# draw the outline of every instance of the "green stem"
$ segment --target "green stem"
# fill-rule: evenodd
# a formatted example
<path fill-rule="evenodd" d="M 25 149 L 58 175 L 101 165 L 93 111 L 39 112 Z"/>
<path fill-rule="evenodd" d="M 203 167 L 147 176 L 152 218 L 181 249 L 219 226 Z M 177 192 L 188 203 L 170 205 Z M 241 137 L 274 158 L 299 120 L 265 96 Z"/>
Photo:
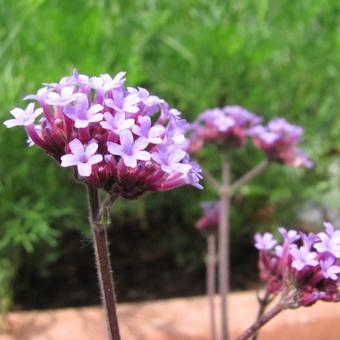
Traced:
<path fill-rule="evenodd" d="M 267 160 L 265 160 L 261 162 L 249 171 L 242 176 L 232 184 L 230 188 L 230 192 L 233 194 L 234 193 L 244 185 L 250 181 L 264 170 L 269 165 L 269 161 Z"/>

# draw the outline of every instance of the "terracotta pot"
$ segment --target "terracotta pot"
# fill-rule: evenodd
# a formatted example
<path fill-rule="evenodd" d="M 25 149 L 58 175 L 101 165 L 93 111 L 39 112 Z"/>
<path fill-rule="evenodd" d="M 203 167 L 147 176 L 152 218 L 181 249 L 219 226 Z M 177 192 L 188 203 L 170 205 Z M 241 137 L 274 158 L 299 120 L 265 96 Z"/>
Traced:
<path fill-rule="evenodd" d="M 200 340 L 209 340 L 209 322 L 207 301 L 205 297 L 197 297 L 193 298 L 181 298 L 134 304 L 120 304 L 119 309 L 119 316 L 123 340 L 187 340 L 191 339 Z M 57 310 L 24 312 L 15 312 L 8 315 L 5 329 L 0 335 L 0 340 L 102 340 L 106 339 L 105 325 L 102 311 L 100 307 L 90 307 L 86 308 L 69 308 Z M 258 339 L 279 340 L 340 340 L 340 304 L 320 302 L 309 308 L 303 308 L 296 310 L 285 311 L 274 320 L 263 328 Z M 230 321 L 232 340 L 253 322 L 257 311 L 257 304 L 254 292 L 232 293 L 229 300 Z M 218 308 L 218 301 L 216 297 L 216 304 Z"/>

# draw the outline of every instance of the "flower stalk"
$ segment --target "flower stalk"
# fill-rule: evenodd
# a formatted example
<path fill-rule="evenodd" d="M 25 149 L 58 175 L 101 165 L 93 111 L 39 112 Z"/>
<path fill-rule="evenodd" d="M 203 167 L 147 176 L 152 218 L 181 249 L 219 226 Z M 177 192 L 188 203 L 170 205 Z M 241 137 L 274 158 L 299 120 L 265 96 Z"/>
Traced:
<path fill-rule="evenodd" d="M 105 313 L 109 338 L 111 340 L 121 340 L 119 329 L 116 307 L 116 299 L 115 295 L 114 284 L 111 267 L 107 236 L 107 228 L 109 225 L 108 212 L 115 200 L 118 196 L 113 197 L 109 200 L 112 205 L 100 208 L 100 203 L 97 189 L 91 185 L 87 185 L 89 209 L 90 213 L 90 221 L 92 229 L 98 277 L 100 288 L 102 301 Z"/>
<path fill-rule="evenodd" d="M 256 320 L 256 322 L 247 329 L 244 333 L 239 336 L 236 340 L 244 340 L 248 339 L 258 332 L 259 329 L 285 309 L 285 305 L 283 303 L 279 302 L 278 304 L 273 307 L 273 308 Z"/>
<path fill-rule="evenodd" d="M 259 305 L 259 308 L 256 321 L 258 321 L 263 315 L 267 307 L 273 299 L 271 295 L 267 290 L 262 298 L 261 296 L 260 298 L 259 293 L 257 297 Z M 252 340 L 257 340 L 258 331 L 253 335 Z"/>
<path fill-rule="evenodd" d="M 216 235 L 213 231 L 206 236 L 207 242 L 207 257 L 206 261 L 207 271 L 207 293 L 209 302 L 210 322 L 210 328 L 211 340 L 217 340 L 216 320 L 215 315 L 215 301 L 214 301 L 216 282 Z"/>
<path fill-rule="evenodd" d="M 230 189 L 231 193 L 235 193 L 241 187 L 246 184 L 263 171 L 268 167 L 269 163 L 268 159 L 265 159 L 245 174 L 232 184 Z"/>

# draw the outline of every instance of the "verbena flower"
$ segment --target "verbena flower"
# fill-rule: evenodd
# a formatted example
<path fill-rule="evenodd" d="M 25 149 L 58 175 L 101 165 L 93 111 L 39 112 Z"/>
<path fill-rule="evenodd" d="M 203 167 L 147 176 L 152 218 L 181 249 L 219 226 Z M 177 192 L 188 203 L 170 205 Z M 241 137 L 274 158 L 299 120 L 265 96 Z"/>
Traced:
<path fill-rule="evenodd" d="M 303 246 L 302 246 L 298 248 L 293 248 L 290 250 L 290 254 L 292 257 L 292 267 L 299 271 L 306 267 L 307 266 L 317 266 L 320 262 L 316 260 L 317 254 L 316 252 L 309 251 L 308 249 Z"/>
<path fill-rule="evenodd" d="M 203 214 L 201 218 L 196 222 L 195 227 L 199 230 L 204 233 L 215 232 L 217 229 L 219 222 L 220 206 L 220 202 L 218 201 L 206 201 L 201 203 L 201 206 Z"/>
<path fill-rule="evenodd" d="M 166 102 L 142 88 L 125 88 L 125 72 L 121 72 L 112 78 L 108 73 L 95 77 L 79 74 L 76 69 L 71 76 L 64 77 L 57 83 L 46 84 L 34 94 L 26 96 L 25 100 L 34 101 L 38 104 L 38 108 L 34 110 L 34 102 L 30 102 L 25 110 L 16 107 L 11 112 L 14 118 L 3 122 L 7 127 L 24 126 L 27 133 L 29 146 L 36 145 L 43 149 L 64 167 L 75 167 L 79 179 L 109 192 L 113 190 L 128 198 L 134 198 L 147 191 L 166 191 L 187 184 L 200 188 L 201 170 L 197 163 L 191 161 L 185 147 L 186 140 L 184 134 L 187 124 L 178 110 L 170 108 Z"/>
<path fill-rule="evenodd" d="M 205 142 L 212 142 L 224 147 L 237 147 L 243 145 L 246 141 L 248 129 L 257 125 L 261 122 L 261 118 L 253 113 L 237 105 L 230 106 L 226 106 L 222 108 L 215 108 L 202 112 L 191 126 L 189 130 L 189 135 L 192 142 L 188 149 L 192 152 L 196 152 L 202 147 Z"/>
<path fill-rule="evenodd" d="M 28 126 L 34 123 L 35 119 L 40 115 L 41 115 L 43 110 L 40 108 L 34 110 L 34 103 L 29 103 L 25 110 L 19 109 L 21 108 L 16 108 L 10 111 L 10 112 L 14 118 L 6 121 L 4 123 L 7 128 L 9 128 L 17 126 Z"/>
<path fill-rule="evenodd" d="M 255 247 L 259 250 L 269 250 L 273 248 L 277 243 L 277 242 L 274 237 L 271 233 L 264 233 L 262 236 L 260 233 L 256 233 L 255 236 Z"/>
<path fill-rule="evenodd" d="M 289 123 L 283 118 L 274 118 L 269 122 L 267 126 L 259 125 L 249 129 L 248 133 L 252 138 L 255 145 L 266 154 L 269 160 L 274 161 L 295 167 L 303 166 L 309 168 L 313 166 L 313 164 L 308 158 L 304 151 L 298 148 L 298 146 L 301 142 L 303 131 L 301 127 Z"/>
<path fill-rule="evenodd" d="M 61 167 L 77 166 L 78 174 L 85 177 L 90 175 L 92 171 L 92 165 L 99 163 L 103 160 L 103 156 L 100 154 L 95 154 L 98 149 L 98 145 L 96 141 L 90 142 L 86 147 L 81 143 L 79 139 L 74 139 L 68 145 L 70 149 L 71 153 L 65 155 L 61 157 Z"/>
<path fill-rule="evenodd" d="M 340 258 L 340 230 L 335 231 L 333 225 L 328 222 L 324 222 L 325 232 L 318 233 L 319 242 L 315 243 L 315 248 L 320 252 L 322 253 L 327 252 L 332 253 L 335 257 Z"/>
<path fill-rule="evenodd" d="M 326 221 L 325 226 L 326 232 L 316 234 L 312 233 L 307 234 L 292 230 L 288 231 L 284 228 L 280 228 L 281 235 L 283 236 L 283 244 L 278 244 L 274 239 L 273 235 L 267 232 L 263 235 L 255 234 L 255 247 L 260 250 L 259 263 L 260 277 L 266 284 L 266 288 L 268 292 L 275 295 L 281 292 L 294 291 L 294 307 L 301 305 L 308 306 L 319 300 L 340 302 L 340 293 L 339 289 L 340 277 L 340 260 L 337 246 L 339 241 L 340 231 L 334 229 L 333 225 Z"/>

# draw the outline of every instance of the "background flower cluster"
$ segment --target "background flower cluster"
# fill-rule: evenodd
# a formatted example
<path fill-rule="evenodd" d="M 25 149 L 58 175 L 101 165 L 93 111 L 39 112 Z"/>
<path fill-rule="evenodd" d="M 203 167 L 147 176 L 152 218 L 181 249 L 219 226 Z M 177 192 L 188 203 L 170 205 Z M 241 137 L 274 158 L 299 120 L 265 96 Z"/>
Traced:
<path fill-rule="evenodd" d="M 191 141 L 188 147 L 190 153 L 194 153 L 199 151 L 206 142 L 217 144 L 221 148 L 226 149 L 235 147 L 239 147 L 245 144 L 247 138 L 251 138 L 255 146 L 263 152 L 270 161 L 274 161 L 295 167 L 303 166 L 309 168 L 313 165 L 303 150 L 297 146 L 302 142 L 303 128 L 289 123 L 283 118 L 275 118 L 269 121 L 267 125 L 261 125 L 262 119 L 263 118 L 237 105 L 232 105 L 221 108 L 215 108 L 202 112 L 191 126 L 188 133 Z"/>
<path fill-rule="evenodd" d="M 332 223 L 324 222 L 325 231 L 318 233 L 305 233 L 292 230 L 286 230 L 284 227 L 278 228 L 282 238 L 281 244 L 276 240 L 273 234 L 267 232 L 263 234 L 257 233 L 255 236 L 255 246 L 260 252 L 259 262 L 260 276 L 263 281 L 265 281 L 267 291 L 275 295 L 287 291 L 292 290 L 296 290 L 296 297 L 295 301 L 297 305 L 309 306 L 319 300 L 336 302 L 340 300 L 339 284 L 340 280 L 340 230 L 334 230 Z"/>

